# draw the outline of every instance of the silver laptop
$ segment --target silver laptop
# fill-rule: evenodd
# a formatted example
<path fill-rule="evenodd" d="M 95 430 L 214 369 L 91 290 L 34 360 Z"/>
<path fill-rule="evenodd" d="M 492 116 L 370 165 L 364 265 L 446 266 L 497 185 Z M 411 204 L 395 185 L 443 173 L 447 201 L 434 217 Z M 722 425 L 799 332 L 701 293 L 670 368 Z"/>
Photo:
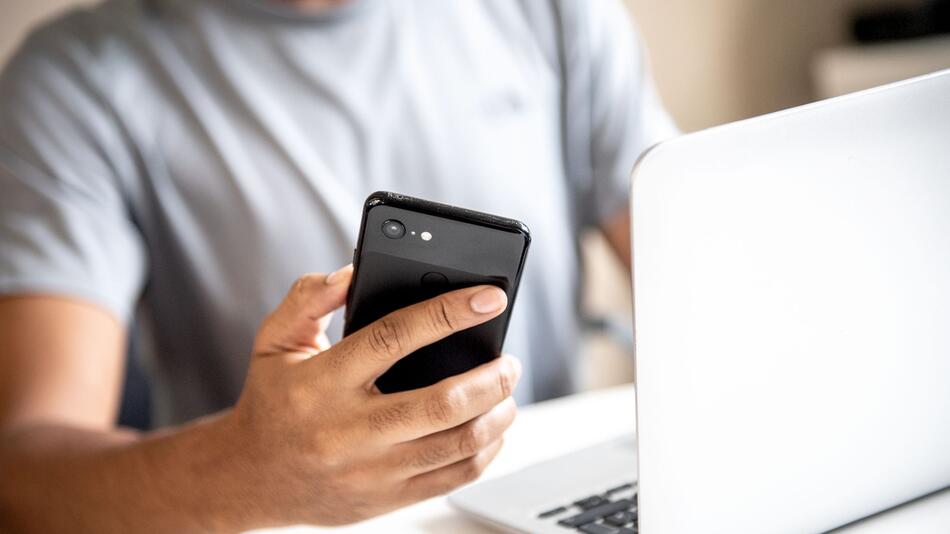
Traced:
<path fill-rule="evenodd" d="M 467 488 L 450 497 L 455 507 L 512 532 L 661 534 L 703 532 L 754 533 L 817 532 L 832 529 L 950 485 L 950 70 L 900 83 L 693 134 L 658 145 L 639 162 L 633 176 L 633 238 L 637 392 L 637 449 L 631 437 Z"/>

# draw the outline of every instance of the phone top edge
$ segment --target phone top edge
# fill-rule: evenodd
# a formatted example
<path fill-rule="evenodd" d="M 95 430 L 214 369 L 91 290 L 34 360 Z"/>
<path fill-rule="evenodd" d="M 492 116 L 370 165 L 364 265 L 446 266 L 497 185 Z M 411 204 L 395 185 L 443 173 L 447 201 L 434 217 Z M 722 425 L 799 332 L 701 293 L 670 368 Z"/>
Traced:
<path fill-rule="evenodd" d="M 530 230 L 523 222 L 513 219 L 474 210 L 449 205 L 437 202 L 386 191 L 376 191 L 368 196 L 364 205 L 364 213 L 375 207 L 384 205 L 395 207 L 399 207 L 465 222 L 472 222 L 509 232 L 521 234 L 528 245 L 531 241 Z"/>

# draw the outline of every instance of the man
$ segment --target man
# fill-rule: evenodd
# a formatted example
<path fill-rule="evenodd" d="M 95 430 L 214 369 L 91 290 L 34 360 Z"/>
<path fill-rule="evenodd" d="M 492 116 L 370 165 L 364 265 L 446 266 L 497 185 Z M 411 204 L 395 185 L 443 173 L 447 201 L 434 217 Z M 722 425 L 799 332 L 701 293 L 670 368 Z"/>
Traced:
<path fill-rule="evenodd" d="M 32 34 L 0 78 L 0 456 L 0 526 L 18 530 L 143 531 L 237 530 L 290 523 L 338 524 L 357 521 L 449 490 L 476 477 L 497 452 L 515 411 L 512 390 L 522 402 L 570 392 L 570 368 L 577 344 L 578 234 L 599 227 L 622 258 L 629 260 L 626 174 L 642 150 L 674 131 L 653 92 L 637 42 L 619 0 L 112 0 L 89 10 L 75 12 Z M 349 260 L 364 196 L 382 188 L 522 219 L 533 231 L 533 245 L 505 347 L 525 364 L 506 357 L 426 389 L 385 396 L 371 388 L 375 377 L 412 349 L 496 316 L 507 304 L 499 290 L 483 287 L 454 292 L 399 312 L 338 343 L 340 324 L 329 315 L 343 303 L 351 272 L 348 266 L 324 276 Z M 132 320 L 145 345 L 160 431 L 136 433 L 113 427 L 125 344 Z"/>

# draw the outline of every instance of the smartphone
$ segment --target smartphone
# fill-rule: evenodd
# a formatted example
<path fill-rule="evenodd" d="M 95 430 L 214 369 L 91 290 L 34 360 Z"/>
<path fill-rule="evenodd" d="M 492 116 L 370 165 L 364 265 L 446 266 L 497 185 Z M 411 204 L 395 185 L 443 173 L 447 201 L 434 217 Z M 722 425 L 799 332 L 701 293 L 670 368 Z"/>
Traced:
<path fill-rule="evenodd" d="M 354 252 L 354 274 L 347 298 L 344 335 L 349 335 L 391 312 L 452 290 L 484 284 L 495 285 L 506 292 L 509 304 L 502 314 L 485 323 L 457 333 L 404 357 L 376 380 L 380 392 L 389 393 L 426 387 L 446 378 L 466 371 L 500 356 L 530 242 L 530 233 L 526 226 L 518 221 L 389 192 L 375 192 L 365 202 L 357 248 Z"/>

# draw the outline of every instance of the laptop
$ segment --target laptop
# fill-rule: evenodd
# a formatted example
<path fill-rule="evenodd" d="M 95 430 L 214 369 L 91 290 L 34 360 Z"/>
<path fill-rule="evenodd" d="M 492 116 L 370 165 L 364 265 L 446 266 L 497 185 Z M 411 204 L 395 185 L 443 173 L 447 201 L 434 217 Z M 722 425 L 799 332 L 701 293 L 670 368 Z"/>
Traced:
<path fill-rule="evenodd" d="M 632 197 L 637 396 L 637 434 L 465 488 L 450 497 L 452 505 L 499 528 L 515 532 L 619 534 L 820 532 L 835 528 L 950 486 L 950 70 L 688 135 L 658 145 L 641 158 L 633 173 Z M 633 407 L 616 406 L 617 419 L 632 417 Z"/>

